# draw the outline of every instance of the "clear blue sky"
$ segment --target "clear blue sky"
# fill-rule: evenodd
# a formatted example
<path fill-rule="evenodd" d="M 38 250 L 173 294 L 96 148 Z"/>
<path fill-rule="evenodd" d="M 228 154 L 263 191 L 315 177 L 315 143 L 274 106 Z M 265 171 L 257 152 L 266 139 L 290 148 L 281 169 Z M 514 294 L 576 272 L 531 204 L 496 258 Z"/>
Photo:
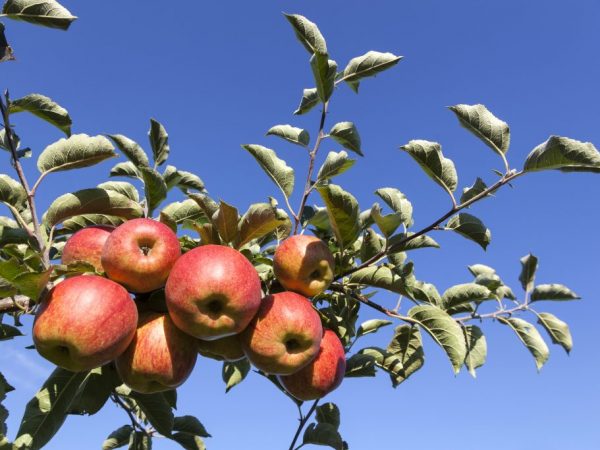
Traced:
<path fill-rule="evenodd" d="M 173 165 L 199 173 L 212 195 L 244 208 L 276 192 L 270 182 L 239 144 L 260 143 L 274 148 L 303 175 L 303 155 L 294 147 L 263 135 L 273 124 L 290 123 L 315 131 L 319 114 L 292 117 L 303 88 L 313 86 L 306 54 L 280 12 L 298 12 L 317 22 L 327 41 L 331 56 L 342 66 L 351 58 L 372 49 L 406 56 L 396 68 L 364 82 L 358 97 L 343 86 L 333 97 L 329 124 L 352 119 L 360 129 L 365 157 L 337 181 L 356 195 L 364 210 L 376 200 L 373 191 L 382 186 L 397 186 L 415 206 L 415 229 L 428 224 L 448 208 L 447 198 L 398 147 L 415 138 L 441 141 L 445 154 L 456 162 L 461 186 L 471 185 L 477 175 L 489 181 L 501 163 L 489 149 L 460 127 L 446 105 L 483 103 L 512 126 L 512 144 L 508 160 L 519 169 L 527 153 L 553 133 L 600 144 L 600 4 L 596 1 L 387 1 L 329 0 L 232 2 L 70 1 L 63 1 L 80 18 L 67 33 L 6 21 L 7 35 L 19 60 L 1 65 L 1 89 L 9 88 L 15 98 L 35 91 L 50 96 L 68 109 L 74 120 L 74 132 L 124 134 L 145 145 L 150 116 L 164 123 L 170 135 Z M 353 449 L 595 449 L 600 444 L 600 381 L 598 307 L 600 176 L 548 172 L 528 176 L 472 209 L 491 229 L 494 237 L 487 252 L 456 235 L 434 235 L 443 248 L 411 254 L 419 277 L 444 288 L 471 280 L 465 266 L 476 263 L 491 264 L 518 293 L 519 258 L 530 251 L 540 258 L 539 282 L 563 282 L 585 299 L 575 304 L 550 304 L 545 308 L 571 325 L 575 345 L 570 357 L 553 345 L 550 360 L 539 375 L 529 354 L 509 329 L 495 323 L 484 324 L 489 346 L 488 362 L 474 380 L 465 372 L 455 377 L 443 352 L 427 337 L 425 367 L 394 391 L 384 373 L 373 379 L 349 379 L 329 398 L 342 408 L 341 433 Z M 214 437 L 206 441 L 211 450 L 287 448 L 296 427 L 296 407 L 256 374 L 225 396 L 218 363 L 202 360 L 180 392 L 179 414 L 195 413 Z M 9 433 L 13 437 L 25 404 L 52 368 L 26 346 L 31 343 L 29 335 L 1 346 L 0 369 L 18 390 L 8 395 Z M 71 417 L 47 448 L 59 450 L 98 448 L 108 432 L 128 422 L 125 412 L 110 405 L 93 418 Z M 43 205 L 66 191 L 93 186 L 102 181 L 114 160 L 86 170 L 48 176 L 39 202 Z M 38 153 L 61 135 L 49 126 L 22 115 L 14 119 L 24 143 Z M 383 345 L 390 338 L 390 328 L 368 342 Z M 160 450 L 179 448 L 163 438 L 153 448 Z M 379 293 L 377 300 L 391 306 L 396 299 Z M 328 141 L 322 153 L 339 148 Z M 29 161 L 28 173 L 34 174 L 34 160 Z M 376 315 L 364 310 L 365 319 Z M 10 170 L 5 158 L 2 171 Z"/>

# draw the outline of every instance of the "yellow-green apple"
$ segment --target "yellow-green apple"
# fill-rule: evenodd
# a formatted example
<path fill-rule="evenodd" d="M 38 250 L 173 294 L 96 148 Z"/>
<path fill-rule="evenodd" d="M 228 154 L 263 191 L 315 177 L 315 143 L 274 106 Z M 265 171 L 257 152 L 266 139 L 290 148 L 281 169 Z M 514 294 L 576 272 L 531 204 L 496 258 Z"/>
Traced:
<path fill-rule="evenodd" d="M 262 297 L 260 280 L 257 272 L 250 262 L 238 251 L 226 246 L 212 245 L 205 245 L 191 250 L 180 257 L 175 264 L 168 278 L 165 289 L 167 307 L 170 315 L 176 325 L 185 332 L 200 339 L 213 340 L 239 333 L 249 324 L 259 307 Z"/>
<path fill-rule="evenodd" d="M 311 297 L 321 293 L 329 286 L 334 277 L 334 258 L 326 244 L 315 236 L 305 235 L 295 235 L 286 239 L 275 251 L 273 262 L 274 275 L 286 290 L 290 290 Z"/>
<path fill-rule="evenodd" d="M 181 250 L 177 235 L 166 225 L 153 219 L 141 218 L 128 221 L 117 227 L 110 235 L 106 241 L 102 253 L 101 262 L 108 278 L 122 284 L 131 292 L 140 293 L 150 292 L 163 286 L 174 264 L 181 254 Z"/>
<path fill-rule="evenodd" d="M 127 349 L 115 361 L 117 370 L 124 383 L 135 391 L 143 393 L 151 393 L 165 391 L 178 387 L 186 380 L 193 370 L 197 357 L 196 339 L 186 334 L 176 327 L 167 314 L 148 312 L 140 314 L 140 320 L 135 336 Z"/>
<path fill-rule="evenodd" d="M 242 346 L 247 357 L 254 366 L 267 373 L 277 375 L 288 375 L 297 371 L 309 363 L 318 353 L 323 331 L 320 318 L 310 301 L 306 298 L 294 292 L 286 291 L 267 296 L 262 301 L 258 312 L 250 324 L 240 335 Z"/>
<path fill-rule="evenodd" d="M 203 356 L 222 361 L 234 362 L 243 359 L 245 355 L 239 339 L 239 335 L 232 335 L 220 339 L 208 341 L 198 339 L 198 352 Z"/>
<path fill-rule="evenodd" d="M 136 329 L 138 317 L 136 305 L 126 290 L 118 284 L 103 277 L 92 275 L 79 275 L 65 280 L 54 286 L 44 298 L 36 315 L 33 327 L 33 340 L 39 353 L 54 364 L 74 372 L 92 369 L 110 362 L 123 352 L 132 340 Z"/>
<path fill-rule="evenodd" d="M 111 226 L 90 226 L 77 231 L 67 241 L 63 249 L 61 259 L 63 264 L 67 265 L 79 261 L 87 262 L 95 267 L 98 272 L 104 272 L 101 263 L 101 258 L 103 247 L 109 235 L 115 228 Z"/>
<path fill-rule="evenodd" d="M 321 341 L 319 353 L 309 364 L 293 374 L 284 376 L 279 376 L 278 379 L 287 392 L 297 399 L 304 401 L 315 400 L 323 397 L 338 387 L 341 383 L 345 375 L 346 363 L 344 348 L 340 340 L 334 332 L 330 330 L 325 330 Z"/>

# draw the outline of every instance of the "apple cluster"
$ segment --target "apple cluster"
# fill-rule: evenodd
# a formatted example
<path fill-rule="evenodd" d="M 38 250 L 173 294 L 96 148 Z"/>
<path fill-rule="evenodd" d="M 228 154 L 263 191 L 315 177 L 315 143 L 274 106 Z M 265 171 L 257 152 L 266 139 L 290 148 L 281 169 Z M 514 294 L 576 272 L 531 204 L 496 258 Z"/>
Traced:
<path fill-rule="evenodd" d="M 267 374 L 276 375 L 287 392 L 300 400 L 319 399 L 339 386 L 343 378 L 346 364 L 344 347 L 335 332 L 323 328 L 319 314 L 309 299 L 327 289 L 334 276 L 334 259 L 326 244 L 315 236 L 297 235 L 288 238 L 276 249 L 273 260 L 274 274 L 284 291 L 264 296 L 258 272 L 242 253 L 228 246 L 214 245 L 199 246 L 183 254 L 176 234 L 167 225 L 152 219 L 143 218 L 128 221 L 118 227 L 92 226 L 80 230 L 70 237 L 63 248 L 62 263 L 68 265 L 81 261 L 94 266 L 97 273 L 69 277 L 55 285 L 42 300 L 33 325 L 33 339 L 38 352 L 53 363 L 70 371 L 90 370 L 113 361 L 123 382 L 136 392 L 151 393 L 175 388 L 183 383 L 193 370 L 198 354 L 231 362 L 246 358 L 258 369 Z M 143 302 L 159 292 L 164 292 L 164 308 L 147 308 Z"/>

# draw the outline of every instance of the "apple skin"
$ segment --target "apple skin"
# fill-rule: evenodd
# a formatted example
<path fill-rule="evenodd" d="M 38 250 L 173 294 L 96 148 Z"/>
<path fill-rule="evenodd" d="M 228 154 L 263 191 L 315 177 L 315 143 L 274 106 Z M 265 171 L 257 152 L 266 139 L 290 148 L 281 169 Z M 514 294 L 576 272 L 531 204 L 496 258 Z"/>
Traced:
<path fill-rule="evenodd" d="M 79 261 L 83 261 L 93 265 L 98 272 L 104 272 L 101 262 L 101 258 L 103 247 L 107 239 L 115 227 L 109 226 L 90 226 L 79 230 L 68 239 L 63 249 L 61 259 L 62 264 L 67 265 Z"/>
<path fill-rule="evenodd" d="M 197 340 L 178 329 L 167 314 L 149 312 L 141 314 L 139 324 L 132 341 L 125 351 L 115 361 L 117 370 L 123 382 L 133 390 L 142 393 L 151 393 L 160 392 L 176 388 L 186 380 L 193 370 L 197 357 Z"/>
<path fill-rule="evenodd" d="M 32 335 L 36 348 L 41 355 L 58 366 L 74 372 L 90 370 L 110 362 L 125 350 L 133 338 L 137 326 L 138 314 L 135 303 L 126 290 L 118 284 L 103 277 L 92 275 L 79 275 L 64 280 L 52 288 L 43 300 L 35 318 Z"/>
<path fill-rule="evenodd" d="M 198 339 L 198 352 L 203 356 L 221 361 L 234 362 L 245 358 L 245 355 L 239 339 L 239 335 L 232 335 L 220 339 L 209 341 Z"/>
<path fill-rule="evenodd" d="M 287 392 L 297 399 L 304 401 L 315 400 L 323 397 L 337 388 L 341 383 L 345 375 L 346 365 L 345 353 L 344 348 L 340 340 L 334 332 L 330 330 L 325 330 L 321 343 L 319 352 L 315 359 L 297 372 L 293 374 L 285 376 L 279 376 L 278 379 Z"/>
<path fill-rule="evenodd" d="M 285 289 L 300 293 L 308 297 L 312 297 L 321 293 L 329 286 L 334 277 L 334 258 L 326 244 L 317 237 L 308 235 L 295 235 L 284 240 L 274 253 L 273 266 L 275 276 Z"/>
<path fill-rule="evenodd" d="M 175 324 L 186 333 L 203 340 L 215 340 L 239 333 L 248 325 L 259 308 L 262 296 L 260 279 L 254 267 L 240 252 L 229 247 L 217 245 L 205 245 L 191 250 L 181 256 L 175 264 L 168 278 L 165 289 L 167 307 L 170 315 Z"/>
<path fill-rule="evenodd" d="M 262 300 L 260 308 L 252 322 L 240 335 L 243 349 L 250 362 L 257 368 L 267 373 L 277 375 L 290 375 L 308 364 L 318 353 L 323 331 L 322 325 L 318 314 L 308 299 L 294 292 L 286 291 L 267 296 Z"/>
<path fill-rule="evenodd" d="M 181 254 L 181 248 L 176 234 L 166 225 L 152 219 L 142 218 L 128 221 L 119 226 L 110 234 L 103 248 L 101 262 L 108 278 L 125 286 L 130 292 L 139 293 L 146 293 L 157 289 L 163 286 L 174 264 Z"/>

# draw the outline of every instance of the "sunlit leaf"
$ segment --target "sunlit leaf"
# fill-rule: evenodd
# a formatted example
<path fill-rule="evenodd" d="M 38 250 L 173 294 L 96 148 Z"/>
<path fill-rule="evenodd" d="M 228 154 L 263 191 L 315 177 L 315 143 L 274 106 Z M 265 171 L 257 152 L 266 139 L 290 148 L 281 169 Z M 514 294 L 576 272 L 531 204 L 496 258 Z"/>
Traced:
<path fill-rule="evenodd" d="M 97 187 L 105 190 L 109 190 L 117 192 L 125 196 L 135 202 L 139 202 L 139 194 L 136 188 L 131 183 L 119 181 L 110 181 L 99 184 Z"/>
<path fill-rule="evenodd" d="M 577 294 L 565 286 L 560 284 L 542 284 L 536 286 L 531 293 L 530 300 L 533 301 L 545 300 L 560 301 L 576 300 L 581 298 Z"/>
<path fill-rule="evenodd" d="M 150 119 L 151 125 L 150 129 L 148 133 L 155 163 L 155 166 L 159 166 L 166 162 L 170 152 L 170 147 L 168 141 L 168 134 L 164 126 L 159 122 L 154 119 Z"/>
<path fill-rule="evenodd" d="M 538 324 L 542 325 L 547 332 L 554 343 L 562 346 L 568 354 L 571 350 L 573 345 L 572 338 L 568 325 L 550 313 L 538 313 Z"/>
<path fill-rule="evenodd" d="M 318 173 L 317 178 L 320 181 L 326 180 L 332 178 L 345 172 L 355 164 L 356 160 L 349 158 L 347 152 L 341 150 L 339 153 L 333 152 L 329 152 L 325 160 Z"/>
<path fill-rule="evenodd" d="M 479 327 L 471 325 L 463 327 L 466 344 L 467 352 L 465 360 L 465 364 L 471 375 L 475 378 L 476 376 L 476 369 L 480 367 L 485 363 L 487 354 L 487 342 L 483 333 Z"/>
<path fill-rule="evenodd" d="M 62 107 L 51 99 L 41 94 L 31 94 L 16 100 L 12 100 L 9 105 L 9 113 L 28 112 L 55 126 L 62 131 L 68 136 L 70 136 L 72 122 L 67 110 Z"/>
<path fill-rule="evenodd" d="M 149 214 L 151 214 L 166 198 L 168 190 L 165 182 L 160 173 L 154 169 L 150 167 L 141 166 L 138 170 L 139 170 L 142 176 L 144 183 L 145 198 L 147 202 Z"/>
<path fill-rule="evenodd" d="M 365 54 L 350 60 L 344 71 L 341 79 L 348 83 L 356 82 L 367 77 L 373 76 L 397 64 L 402 58 L 391 53 L 385 53 L 374 51 L 370 51 Z"/>
<path fill-rule="evenodd" d="M 265 236 L 281 227 L 291 227 L 291 223 L 289 217 L 282 209 L 274 208 L 269 204 L 266 203 L 252 204 L 249 209 L 244 214 L 240 220 L 239 225 L 239 240 L 238 247 L 241 247 L 251 241 Z"/>
<path fill-rule="evenodd" d="M 457 173 L 453 162 L 449 159 L 443 156 L 440 144 L 433 142 L 422 140 L 413 140 L 400 148 L 407 152 L 417 162 L 430 178 L 446 189 L 452 192 L 456 189 L 458 181 Z"/>
<path fill-rule="evenodd" d="M 108 135 L 108 136 L 125 156 L 137 167 L 149 167 L 150 164 L 147 155 L 140 145 L 136 142 L 123 135 L 116 134 L 114 135 Z"/>
<path fill-rule="evenodd" d="M 455 113 L 461 124 L 464 127 L 480 139 L 495 152 L 501 154 L 506 154 L 510 145 L 510 130 L 508 124 L 494 116 L 484 105 L 479 104 L 473 105 L 459 104 L 448 108 Z"/>
<path fill-rule="evenodd" d="M 331 96 L 333 92 L 335 84 L 335 79 L 337 68 L 337 64 L 335 61 L 328 59 L 328 54 L 316 53 L 311 57 L 310 64 L 315 82 L 318 96 L 323 103 L 327 102 Z"/>
<path fill-rule="evenodd" d="M 327 48 L 325 40 L 316 24 L 312 22 L 302 15 L 294 14 L 283 14 L 292 26 L 298 39 L 310 54 L 318 53 L 327 54 Z"/>
<path fill-rule="evenodd" d="M 241 360 L 234 362 L 224 362 L 222 372 L 222 376 L 223 380 L 226 384 L 226 392 L 228 392 L 235 386 L 242 382 L 250 371 L 250 365 L 247 359 L 245 358 Z"/>
<path fill-rule="evenodd" d="M 376 190 L 375 194 L 379 196 L 392 210 L 400 215 L 401 222 L 407 226 L 411 226 L 413 222 L 412 218 L 413 208 L 411 203 L 403 193 L 397 189 L 387 187 L 389 188 L 381 188 Z"/>
<path fill-rule="evenodd" d="M 570 138 L 555 136 L 551 136 L 548 140 L 535 148 L 528 156 L 524 165 L 524 171 L 528 172 L 555 169 L 566 171 L 572 170 L 596 172 L 600 170 L 600 152 L 589 142 L 584 143 Z"/>
<path fill-rule="evenodd" d="M 333 126 L 329 133 L 329 136 L 346 149 L 350 150 L 362 156 L 364 156 L 362 152 L 360 136 L 356 127 L 353 122 L 339 122 Z"/>
<path fill-rule="evenodd" d="M 305 147 L 309 145 L 310 141 L 310 135 L 306 130 L 286 124 L 287 125 L 277 125 L 269 129 L 266 134 L 269 135 L 277 136 L 291 143 Z"/>
<path fill-rule="evenodd" d="M 360 231 L 358 222 L 359 210 L 358 202 L 354 196 L 337 185 L 329 184 L 317 188 L 327 208 L 327 212 L 331 226 L 340 245 L 346 248 L 358 238 Z"/>
<path fill-rule="evenodd" d="M 482 179 L 478 177 L 472 186 L 463 189 L 463 193 L 460 198 L 460 203 L 462 204 L 472 199 L 477 196 L 483 192 L 487 189 L 487 185 L 483 181 Z"/>
<path fill-rule="evenodd" d="M 293 191 L 294 185 L 294 169 L 290 167 L 281 159 L 276 155 L 275 151 L 260 145 L 243 145 L 242 147 L 250 153 L 257 161 L 261 167 L 282 191 L 286 197 L 290 197 Z"/>
<path fill-rule="evenodd" d="M 64 7 L 56 1 L 52 0 L 7 0 L 1 12 L 9 18 L 47 27 L 67 30 L 71 24 L 76 18 Z"/>
<path fill-rule="evenodd" d="M 306 113 L 313 109 L 320 101 L 317 90 L 316 88 L 312 88 L 308 89 L 304 89 L 300 104 L 296 110 L 294 111 L 294 115 L 301 115 Z"/>
<path fill-rule="evenodd" d="M 538 331 L 533 325 L 520 318 L 507 318 L 499 317 L 498 320 L 513 329 L 521 341 L 527 348 L 534 357 L 537 369 L 540 370 L 547 360 L 549 356 L 549 349 Z"/>

